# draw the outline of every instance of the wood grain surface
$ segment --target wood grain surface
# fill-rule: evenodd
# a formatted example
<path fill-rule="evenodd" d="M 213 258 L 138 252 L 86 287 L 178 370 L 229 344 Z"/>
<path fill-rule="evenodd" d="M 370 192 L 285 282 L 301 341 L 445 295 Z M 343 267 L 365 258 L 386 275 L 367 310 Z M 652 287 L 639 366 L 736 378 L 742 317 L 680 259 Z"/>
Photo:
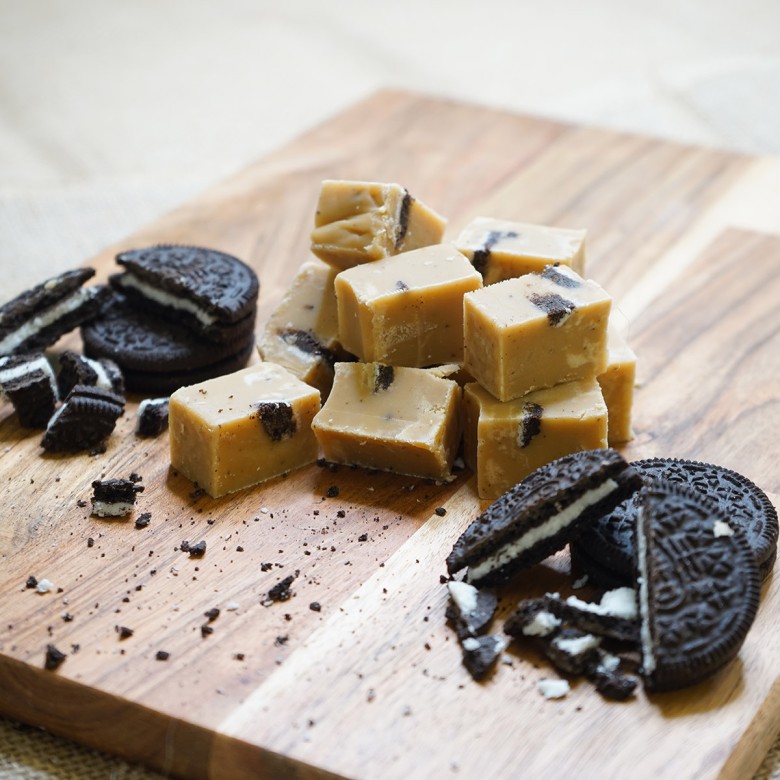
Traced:
<path fill-rule="evenodd" d="M 37 434 L 20 429 L 9 405 L 0 406 L 0 712 L 181 777 L 416 777 L 746 777 L 759 765 L 780 728 L 780 686 L 775 652 L 780 638 L 780 596 L 775 578 L 765 582 L 759 616 L 737 660 L 710 681 L 688 690 L 613 704 L 579 683 L 563 701 L 544 701 L 534 686 L 553 671 L 530 650 L 512 646 L 491 680 L 476 685 L 463 670 L 455 636 L 445 625 L 444 557 L 481 505 L 468 472 L 446 485 L 359 470 L 313 466 L 221 500 L 192 495 L 193 485 L 169 469 L 166 435 L 152 441 L 134 438 L 134 397 L 103 455 L 42 456 Z M 449 218 L 448 238 L 476 214 L 589 229 L 587 274 L 605 286 L 630 322 L 629 338 L 640 360 L 635 406 L 636 437 L 624 450 L 632 458 L 662 455 L 715 461 L 745 474 L 779 500 L 780 476 L 775 466 L 780 420 L 780 236 L 780 213 L 773 207 L 780 182 L 778 162 L 525 117 L 389 90 L 364 101 L 90 261 L 105 279 L 117 249 L 163 241 L 204 244 L 236 254 L 255 266 L 262 279 L 260 323 L 276 304 L 307 252 L 319 182 L 324 178 L 393 179 Z M 76 503 L 90 497 L 92 479 L 128 476 L 133 470 L 144 477 L 137 512 L 151 511 L 152 524 L 138 531 L 131 521 L 98 521 Z M 501 596 L 502 616 L 519 596 L 568 589 L 568 560 L 565 553 L 524 575 Z M 269 587 L 297 570 L 293 599 L 266 607 L 260 603 Z M 56 673 L 42 668 L 48 642 L 69 655 Z M 51 579 L 59 591 L 42 595 L 24 587 L 28 576 Z M 206 556 L 192 559 L 179 549 L 182 541 L 207 540 Z M 206 610 L 222 610 L 205 635 Z M 120 640 L 120 626 L 132 628 L 133 636 Z"/>

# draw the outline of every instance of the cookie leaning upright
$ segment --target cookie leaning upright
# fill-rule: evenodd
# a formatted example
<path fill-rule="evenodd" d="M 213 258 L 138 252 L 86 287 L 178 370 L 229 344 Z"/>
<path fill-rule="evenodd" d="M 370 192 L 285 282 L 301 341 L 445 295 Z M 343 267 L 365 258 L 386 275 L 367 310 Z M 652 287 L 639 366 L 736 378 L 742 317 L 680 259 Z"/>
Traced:
<path fill-rule="evenodd" d="M 97 314 L 106 291 L 102 286 L 82 287 L 96 272 L 91 268 L 81 268 L 60 274 L 22 293 L 0 307 L 0 355 L 20 354 L 39 351 L 53 344 L 62 336 Z"/>
<path fill-rule="evenodd" d="M 706 495 L 684 484 L 655 480 L 643 489 L 636 526 L 636 579 L 638 584 L 641 626 L 642 670 L 646 689 L 656 691 L 671 690 L 694 684 L 712 674 L 736 656 L 756 615 L 760 594 L 759 567 L 743 528 Z"/>
<path fill-rule="evenodd" d="M 216 250 L 200 247 L 173 245 L 160 245 L 127 251 L 117 255 L 116 262 L 125 268 L 125 272 L 111 276 L 110 283 L 130 300 L 145 309 L 184 325 L 187 329 L 215 342 L 242 340 L 253 330 L 259 286 L 258 278 L 252 269 L 236 257 Z"/>

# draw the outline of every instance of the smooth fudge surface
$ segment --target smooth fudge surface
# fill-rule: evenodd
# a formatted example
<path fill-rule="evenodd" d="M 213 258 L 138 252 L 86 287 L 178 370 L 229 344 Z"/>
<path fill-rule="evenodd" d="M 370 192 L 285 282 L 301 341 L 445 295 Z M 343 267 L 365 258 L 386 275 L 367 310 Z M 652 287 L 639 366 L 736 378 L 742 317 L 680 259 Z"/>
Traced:
<path fill-rule="evenodd" d="M 338 363 L 332 392 L 313 422 L 313 428 L 326 459 L 335 462 L 351 464 L 415 476 L 439 479 L 449 477 L 459 444 L 461 429 L 460 406 L 462 392 L 456 383 L 425 370 L 374 363 Z"/>
<path fill-rule="evenodd" d="M 443 217 L 414 197 L 400 184 L 341 180 L 324 180 L 321 186 L 315 217 L 315 227 L 311 235 L 311 251 L 320 258 L 340 269 L 346 268 L 440 242 L 447 222 Z"/>
<path fill-rule="evenodd" d="M 584 275 L 586 230 L 555 227 L 484 217 L 477 217 L 465 226 L 454 242 L 456 247 L 468 257 L 482 274 L 486 285 L 534 272 L 541 272 L 546 265 L 557 263 L 569 266 L 579 274 Z"/>
<path fill-rule="evenodd" d="M 465 293 L 479 289 L 482 285 L 482 278 L 465 256 L 449 244 L 438 244 L 342 271 L 334 280 L 338 310 L 339 336 L 343 347 L 365 362 L 381 362 L 398 366 L 423 367 L 442 363 L 461 362 L 463 355 L 463 297 Z"/>
<path fill-rule="evenodd" d="M 508 401 L 532 391 L 564 382 L 598 376 L 607 366 L 607 325 L 611 307 L 611 297 L 595 282 L 583 278 L 567 266 L 547 266 L 544 271 L 503 281 L 466 294 L 464 298 L 464 369 L 501 401 Z"/>
<path fill-rule="evenodd" d="M 179 389 L 170 398 L 169 417 L 171 466 L 196 483 L 212 497 L 218 497 L 261 482 L 314 461 L 317 456 L 317 443 L 311 428 L 311 421 L 320 408 L 320 394 L 281 366 L 265 362 L 240 371 Z"/>
<path fill-rule="evenodd" d="M 326 397 L 333 382 L 333 367 L 336 361 L 345 357 L 338 340 L 338 321 L 334 282 L 338 270 L 318 259 L 312 259 L 302 264 L 281 302 L 269 317 L 258 345 L 258 349 L 263 359 L 282 365 L 303 381 L 317 388 Z"/>
<path fill-rule="evenodd" d="M 632 420 L 633 397 L 636 375 L 636 356 L 615 322 L 610 318 L 608 330 L 607 353 L 607 365 L 604 371 L 597 376 L 608 410 L 608 439 L 610 446 L 633 439 Z"/>
<path fill-rule="evenodd" d="M 607 409 L 597 380 L 592 378 L 562 384 L 533 392 L 512 401 L 500 402 L 477 383 L 468 384 L 464 390 L 464 461 L 477 476 L 479 496 L 484 499 L 497 498 L 536 469 L 560 457 L 578 451 L 607 447 Z"/>

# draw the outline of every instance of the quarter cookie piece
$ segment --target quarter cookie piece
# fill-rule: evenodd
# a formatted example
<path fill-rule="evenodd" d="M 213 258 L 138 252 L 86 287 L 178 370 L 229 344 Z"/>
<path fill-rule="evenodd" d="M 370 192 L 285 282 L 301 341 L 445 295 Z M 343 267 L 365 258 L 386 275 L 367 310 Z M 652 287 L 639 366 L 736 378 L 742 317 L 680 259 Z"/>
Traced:
<path fill-rule="evenodd" d="M 227 253 L 204 247 L 165 244 L 122 252 L 116 256 L 117 263 L 125 268 L 125 272 L 111 276 L 111 284 L 138 305 L 166 318 L 172 319 L 189 330 L 207 339 L 218 342 L 243 340 L 253 328 L 259 284 L 256 274 L 247 264 Z"/>
<path fill-rule="evenodd" d="M 17 355 L 0 357 L 0 401 L 6 399 L 11 402 L 21 425 L 28 428 L 45 428 L 55 409 L 58 398 L 57 388 L 53 372 L 47 359 L 40 353 L 30 355 Z"/>
<path fill-rule="evenodd" d="M 465 226 L 454 242 L 456 247 L 471 260 L 474 266 L 482 275 L 486 285 L 531 273 L 540 272 L 548 265 L 556 263 L 570 267 L 582 276 L 585 270 L 585 248 L 586 230 L 546 226 L 485 217 L 477 217 Z"/>
<path fill-rule="evenodd" d="M 106 288 L 102 286 L 83 287 L 84 283 L 95 275 L 93 268 L 83 268 L 66 272 L 50 279 L 26 291 L 0 307 L 0 356 L 40 351 L 52 345 L 62 336 L 97 315 L 104 300 Z"/>
<path fill-rule="evenodd" d="M 57 375 L 57 380 L 60 397 L 65 398 L 76 385 L 82 385 L 93 386 L 119 394 L 124 394 L 124 380 L 120 367 L 113 361 L 106 358 L 95 360 L 68 350 L 59 355 L 59 369 Z"/>
<path fill-rule="evenodd" d="M 665 691 L 692 685 L 712 675 L 736 656 L 756 615 L 760 592 L 760 579 L 755 557 L 740 526 L 702 493 L 687 485 L 655 481 L 644 488 L 638 515 L 636 535 L 636 575 L 639 588 L 639 606 L 641 623 L 642 673 L 647 691 Z"/>
<path fill-rule="evenodd" d="M 315 217 L 315 227 L 311 235 L 311 250 L 316 256 L 342 270 L 355 265 L 376 260 L 440 242 L 446 225 L 445 219 L 409 193 L 407 189 L 396 183 L 383 183 L 359 181 L 325 180 L 321 186 Z"/>
<path fill-rule="evenodd" d="M 143 486 L 129 479 L 108 479 L 92 481 L 93 494 L 91 498 L 92 515 L 99 517 L 125 517 L 131 513 L 135 505 L 136 495 L 144 490 Z"/>
<path fill-rule="evenodd" d="M 627 496 L 643 486 L 640 478 L 617 451 L 596 449 L 565 456 L 537 470 L 498 499 L 470 525 L 457 541 L 447 559 L 447 569 L 452 574 L 468 566 L 467 580 L 477 586 L 503 583 L 518 571 L 538 563 L 564 547 L 575 532 L 594 518 L 609 511 Z"/>
<path fill-rule="evenodd" d="M 51 418 L 40 444 L 48 452 L 76 452 L 89 449 L 101 444 L 113 431 L 117 420 L 124 411 L 125 398 L 114 393 L 94 387 L 76 385 L 64 402 Z"/>

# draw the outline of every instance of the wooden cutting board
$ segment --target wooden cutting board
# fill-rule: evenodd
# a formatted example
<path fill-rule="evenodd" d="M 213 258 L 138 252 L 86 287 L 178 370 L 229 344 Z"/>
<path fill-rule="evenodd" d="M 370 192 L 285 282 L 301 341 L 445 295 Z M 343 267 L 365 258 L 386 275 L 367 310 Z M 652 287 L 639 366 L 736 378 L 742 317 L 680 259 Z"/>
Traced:
<path fill-rule="evenodd" d="M 314 466 L 220 501 L 192 495 L 193 485 L 169 470 L 166 435 L 152 441 L 134 439 L 134 398 L 102 456 L 41 456 L 38 435 L 19 428 L 9 405 L 0 407 L 0 712 L 177 776 L 238 778 L 346 776 L 351 778 L 534 777 L 746 777 L 759 765 L 780 727 L 780 689 L 776 651 L 780 637 L 780 596 L 775 578 L 765 582 L 759 616 L 737 660 L 709 682 L 681 692 L 609 704 L 582 682 L 560 701 L 545 701 L 536 691 L 537 680 L 553 672 L 529 650 L 512 646 L 491 680 L 476 685 L 462 668 L 456 639 L 445 623 L 444 557 L 481 506 L 468 473 L 444 487 L 404 477 Z M 388 90 L 373 96 L 122 242 L 121 248 L 165 241 L 205 244 L 234 253 L 252 263 L 262 278 L 260 323 L 270 311 L 304 259 L 321 178 L 397 180 L 450 219 L 449 238 L 476 214 L 589 229 L 588 274 L 606 287 L 631 323 L 630 339 L 641 360 L 635 406 L 636 438 L 624 449 L 627 457 L 674 456 L 713 461 L 742 472 L 779 500 L 780 478 L 776 465 L 780 432 L 780 239 L 779 162 L 526 117 Z M 76 502 L 88 499 L 95 478 L 128 476 L 133 470 L 144 478 L 138 510 L 153 513 L 149 528 L 91 518 Z M 568 563 L 565 554 L 527 574 L 501 599 L 504 616 L 518 596 L 568 588 Z M 265 608 L 260 601 L 271 585 L 298 569 L 294 598 Z M 69 656 L 56 673 L 42 669 L 48 642 Z M 182 540 L 208 542 L 206 557 L 194 560 L 178 550 Z M 58 592 L 41 595 L 24 587 L 29 575 L 53 581 Z M 105 278 L 117 246 L 90 261 Z M 206 609 L 222 610 L 205 635 Z M 133 636 L 120 640 L 119 626 L 132 628 Z"/>

